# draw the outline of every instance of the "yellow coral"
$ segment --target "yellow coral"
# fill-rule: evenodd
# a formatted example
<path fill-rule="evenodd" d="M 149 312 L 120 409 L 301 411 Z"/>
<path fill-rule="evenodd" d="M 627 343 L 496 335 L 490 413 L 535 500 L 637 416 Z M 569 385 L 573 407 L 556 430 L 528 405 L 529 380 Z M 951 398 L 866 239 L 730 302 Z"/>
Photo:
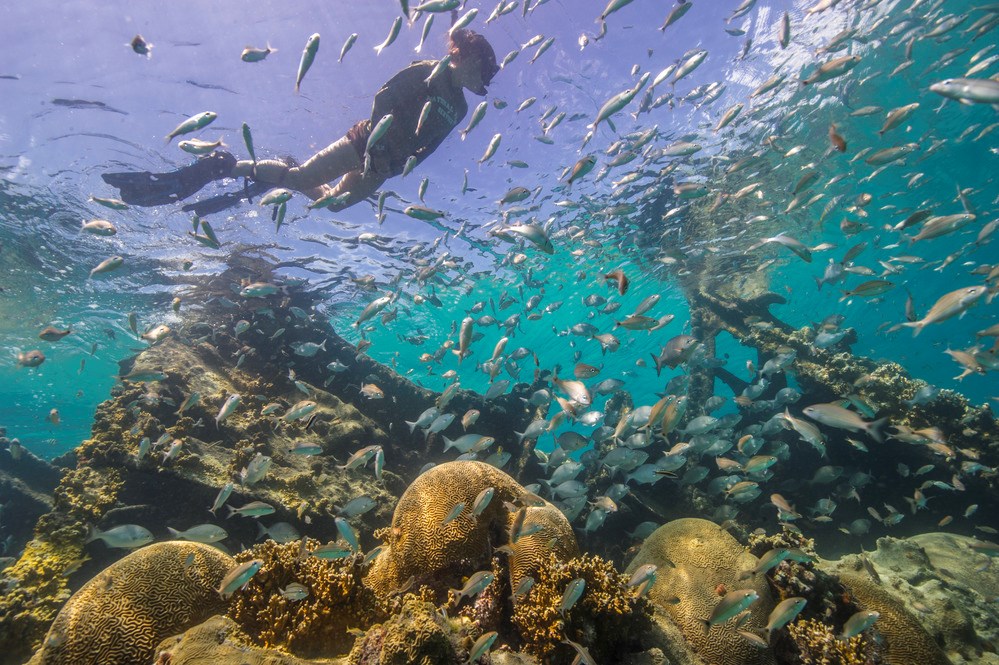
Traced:
<path fill-rule="evenodd" d="M 14 660 L 22 660 L 39 646 L 46 630 L 69 595 L 65 573 L 71 564 L 81 557 L 86 524 L 96 521 L 115 501 L 122 485 L 119 472 L 110 470 L 100 472 L 86 467 L 65 471 L 54 496 L 54 509 L 40 518 L 35 528 L 36 538 L 27 544 L 18 561 L 5 571 L 8 589 L 0 598 L 0 653 L 10 654 Z"/>
<path fill-rule="evenodd" d="M 867 654 L 867 639 L 863 633 L 846 640 L 840 640 L 833 632 L 831 627 L 815 619 L 801 619 L 788 625 L 787 630 L 798 651 L 798 661 L 803 665 L 869 665 L 870 661 Z M 914 665 L 923 661 L 909 661 Z"/>
<path fill-rule="evenodd" d="M 515 604 L 512 619 L 524 641 L 524 650 L 544 660 L 560 649 L 568 655 L 572 650 L 561 642 L 567 638 L 588 645 L 594 658 L 599 662 L 617 657 L 622 647 L 647 630 L 651 609 L 646 600 L 637 597 L 627 585 L 628 577 L 617 572 L 611 563 L 597 556 L 586 555 L 563 562 L 550 554 L 536 570 L 535 583 L 529 592 Z M 576 578 L 585 579 L 585 590 L 574 606 L 563 615 L 560 610 L 567 585 Z"/>
<path fill-rule="evenodd" d="M 88 582 L 66 603 L 53 623 L 41 649 L 30 662 L 34 665 L 72 664 L 77 665 L 129 665 L 150 661 L 159 642 L 198 623 L 224 607 L 216 590 L 220 582 L 233 564 L 232 558 L 214 548 L 197 543 L 175 541 L 154 544 L 136 551 L 111 565 Z"/>
<path fill-rule="evenodd" d="M 360 563 L 355 557 L 329 561 L 310 556 L 300 558 L 301 543 L 296 541 L 281 546 L 271 539 L 235 556 L 238 562 L 262 559 L 265 563 L 243 590 L 234 595 L 228 614 L 261 645 L 267 647 L 283 647 L 298 655 L 310 657 L 340 654 L 346 652 L 354 641 L 348 629 L 363 629 L 384 618 L 385 609 L 373 592 L 363 585 Z M 310 593 L 303 600 L 290 600 L 283 597 L 280 591 L 293 582 L 303 585 Z M 320 544 L 316 541 L 308 541 L 312 550 Z"/>

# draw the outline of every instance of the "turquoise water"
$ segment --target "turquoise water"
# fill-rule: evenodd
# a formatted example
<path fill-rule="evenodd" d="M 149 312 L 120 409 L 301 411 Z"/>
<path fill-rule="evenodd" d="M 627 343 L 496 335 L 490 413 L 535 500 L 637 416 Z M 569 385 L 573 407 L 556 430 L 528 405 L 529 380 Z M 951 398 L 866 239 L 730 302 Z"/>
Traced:
<path fill-rule="evenodd" d="M 621 378 L 637 404 L 651 404 L 683 367 L 656 376 L 650 359 L 671 336 L 690 331 L 679 267 L 660 261 L 678 250 L 691 260 L 708 251 L 734 274 L 764 269 L 771 289 L 789 300 L 772 312 L 796 328 L 839 313 L 858 334 L 853 353 L 901 363 L 912 375 L 982 403 L 996 395 L 994 372 L 954 380 L 960 369 L 943 350 L 968 348 L 995 319 L 996 305 L 983 302 L 964 317 L 929 326 L 918 338 L 883 327 L 904 321 L 907 290 L 921 316 L 944 292 L 985 282 L 973 268 L 999 262 L 994 240 L 975 246 L 978 231 L 996 215 L 994 109 L 985 104 L 962 105 L 931 92 L 929 86 L 994 55 L 994 33 L 973 41 L 967 31 L 983 14 L 970 2 L 843 2 L 828 11 L 806 15 L 810 2 L 758 2 L 746 16 L 726 24 L 737 3 L 700 2 L 662 33 L 663 6 L 637 0 L 607 18 L 607 37 L 594 42 L 603 2 L 551 2 L 483 24 L 493 7 L 467 2 L 481 11 L 473 26 L 490 40 L 499 59 L 537 34 L 556 37 L 554 45 L 531 65 L 536 46 L 527 48 L 493 81 L 486 117 L 464 142 L 455 133 L 414 173 L 385 184 L 399 195 L 381 226 L 367 202 L 341 213 L 306 212 L 304 197 L 291 202 L 288 222 L 279 232 L 255 202 L 209 217 L 223 242 L 222 250 L 205 249 L 187 236 L 191 217 L 174 206 L 108 211 L 87 200 L 116 194 L 99 180 L 106 170 L 171 170 L 191 160 L 161 137 L 187 116 L 212 108 L 220 119 L 197 136 L 224 139 L 231 152 L 246 157 L 238 127 L 250 124 L 260 154 L 305 159 L 369 113 L 371 98 L 383 81 L 413 59 L 423 21 L 405 28 L 395 44 L 374 55 L 398 9 L 394 3 L 295 6 L 263 3 L 246 13 L 239 2 L 150 8 L 62 3 L 4 7 L 1 31 L 10 57 L 0 66 L 5 104 L 0 113 L 0 340 L 0 426 L 34 453 L 51 459 L 87 437 L 96 405 L 110 394 L 119 362 L 146 345 L 128 331 L 127 312 L 135 312 L 142 327 L 180 322 L 170 302 L 180 296 L 183 308 L 199 306 L 185 298 L 185 283 L 217 274 L 233 250 L 254 247 L 283 265 L 278 274 L 308 279 L 338 332 L 355 342 L 360 338 L 349 325 L 377 295 L 398 292 L 399 318 L 370 330 L 370 355 L 431 389 L 442 390 L 447 370 L 457 370 L 463 387 L 485 392 L 490 378 L 476 369 L 505 332 L 488 325 L 461 366 L 449 351 L 429 369 L 419 356 L 438 350 L 476 302 L 499 320 L 520 312 L 522 320 L 506 349 L 529 348 L 542 370 L 587 363 L 603 368 L 596 379 Z M 636 115 L 644 90 L 581 148 L 589 124 L 602 104 L 649 72 L 653 77 L 693 47 L 709 51 L 704 64 L 674 86 L 660 84 L 655 95 L 673 91 L 677 102 Z M 897 286 L 880 298 L 839 300 L 840 290 L 874 278 L 849 274 L 842 284 L 815 289 L 826 263 L 862 240 L 870 246 L 855 261 L 879 276 L 890 257 L 906 254 L 921 258 L 888 278 Z M 539 188 L 517 220 L 546 224 L 556 252 L 549 257 L 530 244 L 503 242 L 488 232 L 502 222 L 498 200 L 513 186 Z M 939 215 L 964 212 L 954 193 L 961 186 L 979 214 L 963 231 L 912 245 L 890 228 L 918 208 L 932 206 Z M 584 321 L 605 332 L 651 293 L 663 298 L 648 315 L 677 317 L 660 332 L 616 330 L 623 347 L 606 355 L 592 338 L 559 334 Z M 692 157 L 668 158 L 648 153 L 601 176 L 613 144 L 654 128 L 653 150 L 680 140 L 697 141 L 704 149 Z M 839 79 L 805 87 L 794 82 L 822 61 L 848 53 L 861 55 L 860 65 Z M 813 247 L 825 242 L 837 246 L 806 263 L 774 244 L 747 252 L 754 242 L 782 231 Z M 917 142 L 916 152 L 873 178 L 858 151 Z M 424 203 L 448 214 L 436 226 L 401 215 L 424 177 L 430 178 Z M 301 46 L 317 30 L 325 41 L 298 97 L 292 92 Z M 426 262 L 450 257 L 456 264 L 425 285 L 415 283 L 413 249 L 424 246 Z M 813 204 L 785 214 L 795 182 L 811 167 L 819 172 Z M 713 194 L 688 202 L 675 200 L 667 191 L 679 180 L 706 181 Z M 587 153 L 598 158 L 594 171 L 567 190 L 559 175 Z M 113 239 L 80 234 L 80 221 L 96 217 L 111 219 L 121 230 Z M 718 345 L 732 372 L 744 378 L 748 351 L 724 340 Z M 126 256 L 126 268 L 106 278 L 87 280 L 89 270 L 113 253 Z M 733 193 L 757 181 L 760 192 L 708 214 L 716 192 Z M 883 137 L 877 135 L 889 110 L 918 101 L 919 109 Z M 262 63 L 242 63 L 238 56 L 244 45 L 269 42 L 279 50 Z M 722 95 L 708 105 L 679 100 L 698 86 L 724 83 Z M 600 275 L 621 267 L 632 281 L 627 294 L 619 297 Z M 447 19 L 439 16 L 422 53 L 439 58 Z M 567 115 L 542 144 L 540 116 L 552 106 Z M 528 321 L 524 303 L 533 295 L 543 295 L 538 309 L 561 300 L 560 309 Z M 591 294 L 623 303 L 617 314 L 600 314 L 582 301 Z M 48 358 L 39 369 L 18 367 L 16 354 L 38 347 Z M 788 77 L 776 92 L 750 99 L 750 94 L 776 70 Z M 71 326 L 73 334 L 54 344 L 36 339 L 45 325 Z M 815 55 L 846 27 L 857 31 L 843 51 Z M 923 36 L 948 15 L 969 17 L 939 39 Z M 155 45 L 150 59 L 133 53 L 125 44 L 138 31 Z M 777 44 L 777 25 L 786 10 L 792 19 L 792 41 L 786 50 Z M 684 224 L 713 218 L 716 237 L 695 237 Z M 831 121 L 847 141 L 847 152 L 828 154 Z M 502 134 L 501 148 L 487 164 L 477 163 L 492 135 Z M 725 166 L 755 152 L 755 166 L 728 177 Z M 714 131 L 724 112 L 739 102 L 747 106 L 731 125 Z M 340 65 L 335 60 L 348 33 L 362 35 Z M 350 278 L 377 277 L 378 292 L 359 291 Z M 519 361 L 520 380 L 530 381 L 536 367 L 532 355 Z M 845 217 L 866 227 L 846 238 L 839 223 Z M 911 38 L 913 64 L 893 76 Z M 873 105 L 884 109 L 869 117 L 850 117 L 851 110 Z M 862 192 L 873 198 L 860 212 L 848 210 Z M 637 170 L 644 174 L 634 185 L 612 185 Z M 656 175 L 672 162 L 680 162 L 671 179 Z M 821 212 L 835 196 L 842 197 L 820 225 Z M 514 111 L 529 96 L 539 100 L 520 114 Z M 664 223 L 662 214 L 681 205 L 687 208 Z M 440 298 L 440 306 L 413 301 L 416 296 Z M 377 233 L 378 241 L 357 243 L 360 233 Z M 517 302 L 500 311 L 503 293 Z M 470 191 L 460 193 L 466 169 Z M 421 346 L 404 340 L 425 335 Z M 997 73 L 992 63 L 978 77 Z"/>

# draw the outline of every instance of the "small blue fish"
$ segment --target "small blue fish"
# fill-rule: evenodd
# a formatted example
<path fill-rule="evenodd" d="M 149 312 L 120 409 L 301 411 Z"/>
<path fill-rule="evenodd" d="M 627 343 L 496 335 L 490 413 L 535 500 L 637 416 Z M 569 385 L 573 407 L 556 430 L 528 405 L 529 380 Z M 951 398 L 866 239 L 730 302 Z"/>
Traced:
<path fill-rule="evenodd" d="M 576 578 L 569 583 L 563 595 L 560 607 L 560 613 L 564 616 L 565 613 L 573 607 L 583 594 L 585 590 L 585 580 L 581 578 Z"/>
<path fill-rule="evenodd" d="M 465 502 L 458 502 L 451 510 L 441 523 L 441 527 L 442 526 L 446 525 L 455 519 L 464 511 L 465 507 Z"/>
<path fill-rule="evenodd" d="M 344 519 L 338 516 L 335 520 L 337 529 L 340 534 L 349 545 L 354 552 L 360 551 L 357 535 L 349 523 Z"/>

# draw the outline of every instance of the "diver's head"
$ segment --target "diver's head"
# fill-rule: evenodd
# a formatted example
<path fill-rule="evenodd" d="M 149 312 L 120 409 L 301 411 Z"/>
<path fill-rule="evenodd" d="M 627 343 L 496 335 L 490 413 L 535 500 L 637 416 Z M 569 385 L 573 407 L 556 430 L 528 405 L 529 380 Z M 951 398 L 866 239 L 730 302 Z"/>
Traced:
<path fill-rule="evenodd" d="M 451 34 L 449 40 L 449 53 L 451 57 L 452 73 L 457 83 L 478 95 L 483 96 L 494 75 L 499 71 L 493 49 L 486 39 L 481 35 L 468 29 L 460 29 Z"/>

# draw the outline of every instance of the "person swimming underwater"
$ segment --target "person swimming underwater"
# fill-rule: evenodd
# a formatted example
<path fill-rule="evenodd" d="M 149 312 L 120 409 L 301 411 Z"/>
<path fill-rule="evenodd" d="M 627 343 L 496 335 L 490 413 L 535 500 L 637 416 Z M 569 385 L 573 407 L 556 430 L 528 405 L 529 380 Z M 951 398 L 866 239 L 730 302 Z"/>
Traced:
<path fill-rule="evenodd" d="M 183 210 L 202 215 L 222 210 L 273 187 L 282 187 L 302 192 L 314 200 L 332 198 L 331 210 L 343 210 L 372 195 L 389 178 L 401 174 L 411 156 L 419 163 L 431 155 L 466 115 L 468 110 L 464 88 L 482 97 L 498 69 L 493 48 L 482 35 L 466 29 L 458 29 L 449 36 L 449 64 L 432 79 L 431 74 L 440 61 L 415 61 L 386 82 L 375 97 L 370 118 L 356 123 L 343 136 L 298 166 L 280 160 L 238 161 L 228 152 L 218 151 L 176 171 L 167 173 L 131 172 L 102 174 L 104 181 L 119 189 L 122 201 L 139 206 L 156 206 L 172 203 L 189 197 L 213 180 L 242 177 L 253 181 L 241 190 L 184 206 Z M 393 118 L 383 136 L 368 147 L 369 137 L 381 119 L 390 114 Z M 427 102 L 431 107 L 420 125 L 420 119 Z"/>

